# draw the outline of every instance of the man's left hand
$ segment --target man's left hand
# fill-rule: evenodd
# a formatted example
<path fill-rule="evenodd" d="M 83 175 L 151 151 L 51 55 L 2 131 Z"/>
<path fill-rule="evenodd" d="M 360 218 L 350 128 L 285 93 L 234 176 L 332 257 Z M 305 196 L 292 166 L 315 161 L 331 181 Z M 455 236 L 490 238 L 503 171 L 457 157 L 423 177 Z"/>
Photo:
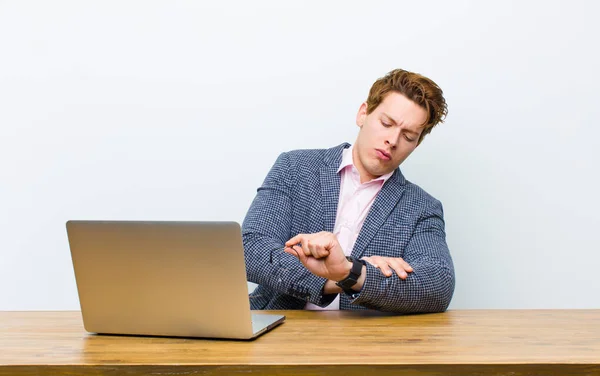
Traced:
<path fill-rule="evenodd" d="M 361 258 L 380 270 L 386 277 L 392 276 L 392 270 L 394 270 L 400 279 L 405 279 L 408 277 L 408 273 L 412 273 L 413 269 L 408 263 L 401 258 L 397 257 L 370 256 L 370 257 Z"/>

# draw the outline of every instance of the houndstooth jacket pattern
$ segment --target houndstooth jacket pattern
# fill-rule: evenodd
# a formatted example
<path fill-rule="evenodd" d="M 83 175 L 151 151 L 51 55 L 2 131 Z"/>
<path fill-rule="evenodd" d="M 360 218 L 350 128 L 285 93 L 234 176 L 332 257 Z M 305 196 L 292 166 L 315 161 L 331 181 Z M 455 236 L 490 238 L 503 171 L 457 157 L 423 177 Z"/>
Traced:
<path fill-rule="evenodd" d="M 337 171 L 342 159 L 342 151 L 351 145 L 345 143 L 330 149 L 289 151 L 280 155 L 259 188 L 242 225 L 242 231 L 248 280 L 259 285 L 250 295 L 251 309 L 303 309 L 308 301 L 323 307 L 332 302 L 336 295 L 322 295 L 326 279 L 314 275 L 305 268 L 297 258 L 284 252 L 284 243 L 299 233 L 333 232 L 340 189 L 340 176 Z M 401 257 L 414 268 L 404 281 L 394 274 L 386 278 L 378 269 L 367 263 L 365 281 L 361 292 L 352 296 L 342 293 L 340 297 L 340 310 L 370 309 L 401 313 L 441 312 L 446 310 L 454 292 L 455 280 L 453 263 L 446 243 L 442 204 L 416 185 L 406 180 L 398 168 L 386 182 L 377 196 L 365 220 L 351 254 L 355 258 L 374 256 Z"/>

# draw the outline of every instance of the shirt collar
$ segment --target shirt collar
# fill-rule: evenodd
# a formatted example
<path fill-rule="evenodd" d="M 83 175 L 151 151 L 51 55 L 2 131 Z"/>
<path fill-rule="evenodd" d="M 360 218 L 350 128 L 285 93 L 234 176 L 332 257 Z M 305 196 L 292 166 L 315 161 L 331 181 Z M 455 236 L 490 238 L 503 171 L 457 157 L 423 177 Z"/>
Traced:
<path fill-rule="evenodd" d="M 337 171 L 338 175 L 342 170 L 351 166 L 352 170 L 354 170 L 358 174 L 356 167 L 353 162 L 353 145 L 350 146 L 342 151 L 342 160 L 339 167 Z M 384 183 L 393 175 L 394 171 L 389 173 L 381 176 L 377 178 L 373 179 L 366 183 L 377 181 Z"/>

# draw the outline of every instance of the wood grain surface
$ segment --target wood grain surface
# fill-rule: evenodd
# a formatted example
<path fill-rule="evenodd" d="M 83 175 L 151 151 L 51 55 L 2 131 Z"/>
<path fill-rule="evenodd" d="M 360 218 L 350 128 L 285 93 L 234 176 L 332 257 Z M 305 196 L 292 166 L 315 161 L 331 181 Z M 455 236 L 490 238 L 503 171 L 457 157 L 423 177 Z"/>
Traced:
<path fill-rule="evenodd" d="M 84 332 L 80 312 L 0 312 L 0 375 L 133 375 L 152 374 L 175 375 L 262 374 L 302 375 L 329 374 L 360 375 L 368 374 L 423 375 L 521 375 L 556 374 L 583 375 L 600 374 L 600 310 L 452 310 L 445 313 L 401 316 L 370 312 L 330 311 L 271 311 L 288 316 L 285 323 L 253 341 L 95 335 Z"/>

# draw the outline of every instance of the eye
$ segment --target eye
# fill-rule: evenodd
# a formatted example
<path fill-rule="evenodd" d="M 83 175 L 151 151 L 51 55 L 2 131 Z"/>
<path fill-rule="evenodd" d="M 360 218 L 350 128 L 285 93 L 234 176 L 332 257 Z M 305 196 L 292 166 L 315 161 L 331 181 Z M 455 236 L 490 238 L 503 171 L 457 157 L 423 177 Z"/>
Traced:
<path fill-rule="evenodd" d="M 382 125 L 385 127 L 391 127 L 391 124 L 386 123 L 382 121 Z"/>
<path fill-rule="evenodd" d="M 405 134 L 404 136 L 407 141 L 412 142 L 416 140 L 409 137 Z"/>

